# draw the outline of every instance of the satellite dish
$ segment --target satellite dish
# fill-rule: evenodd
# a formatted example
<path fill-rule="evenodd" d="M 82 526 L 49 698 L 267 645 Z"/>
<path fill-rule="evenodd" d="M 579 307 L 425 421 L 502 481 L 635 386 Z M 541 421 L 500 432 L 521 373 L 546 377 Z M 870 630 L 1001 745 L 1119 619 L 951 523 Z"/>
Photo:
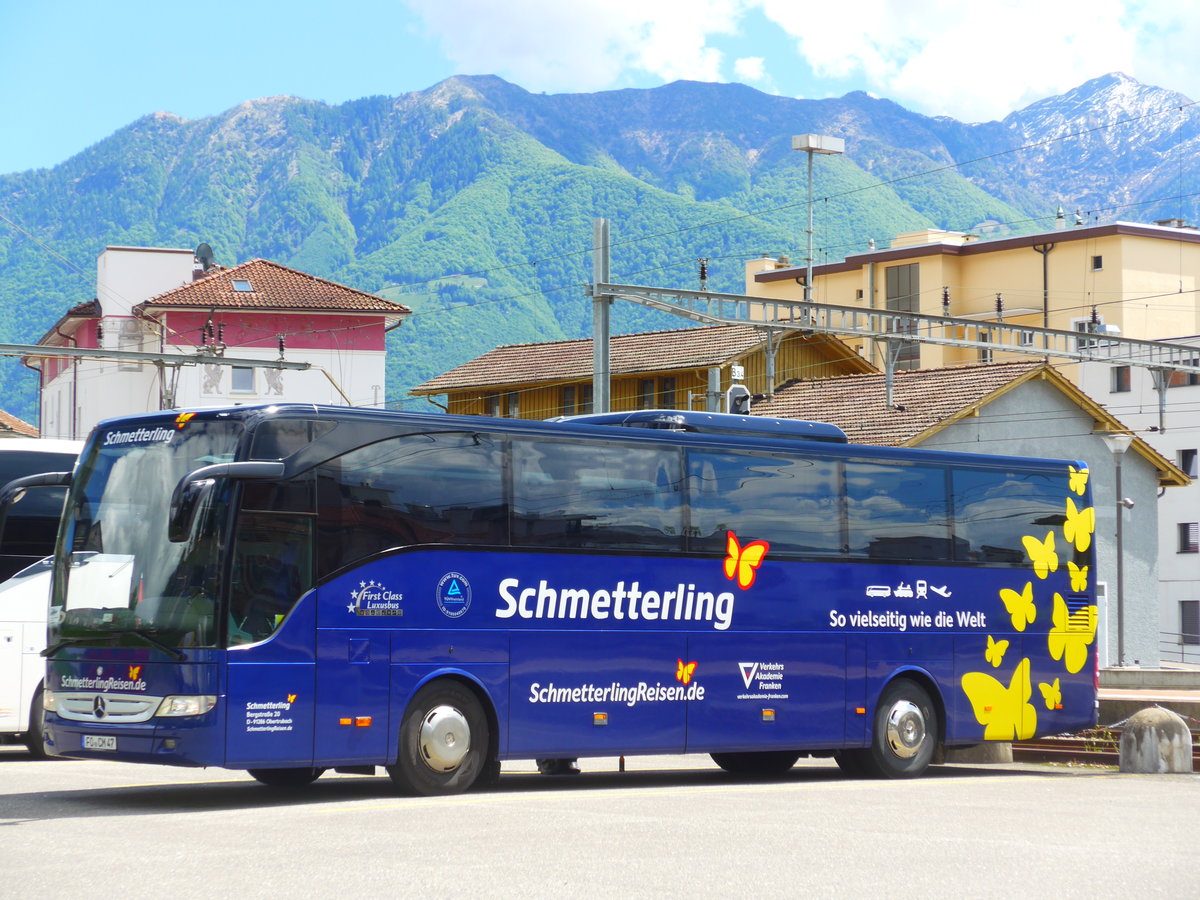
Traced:
<path fill-rule="evenodd" d="M 200 264 L 203 271 L 209 271 L 212 267 L 214 263 L 214 255 L 211 246 L 207 243 L 200 243 L 195 252 L 195 258 Z"/>

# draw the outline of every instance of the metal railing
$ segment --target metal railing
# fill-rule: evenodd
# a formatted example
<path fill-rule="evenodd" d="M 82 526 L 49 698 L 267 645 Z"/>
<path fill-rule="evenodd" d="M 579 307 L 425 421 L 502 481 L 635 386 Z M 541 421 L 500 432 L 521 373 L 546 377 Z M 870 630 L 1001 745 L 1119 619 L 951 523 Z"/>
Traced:
<path fill-rule="evenodd" d="M 1174 632 L 1160 632 L 1159 642 L 1160 660 L 1166 662 L 1179 662 L 1200 664 L 1200 635 L 1188 633 Z"/>

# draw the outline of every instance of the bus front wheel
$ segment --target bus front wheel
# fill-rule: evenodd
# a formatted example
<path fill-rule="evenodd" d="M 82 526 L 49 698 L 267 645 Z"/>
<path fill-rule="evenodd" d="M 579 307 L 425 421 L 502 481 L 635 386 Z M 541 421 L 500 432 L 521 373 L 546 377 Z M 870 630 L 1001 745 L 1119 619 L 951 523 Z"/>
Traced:
<path fill-rule="evenodd" d="M 488 759 L 489 739 L 487 715 L 475 693 L 458 681 L 442 680 L 431 682 L 419 690 L 406 711 L 401 725 L 397 763 L 386 768 L 394 783 L 404 792 L 430 796 L 459 793 L 471 787 L 484 771 Z"/>
<path fill-rule="evenodd" d="M 793 767 L 801 754 L 796 751 L 763 751 L 759 752 L 714 753 L 710 756 L 716 764 L 727 772 L 740 775 L 769 776 L 781 775 Z"/>
<path fill-rule="evenodd" d="M 31 756 L 36 759 L 47 759 L 47 754 L 44 747 L 43 698 L 43 686 L 39 685 L 35 692 L 31 702 L 29 728 L 25 736 L 24 741 Z"/>
<path fill-rule="evenodd" d="M 938 739 L 937 711 L 927 691 L 914 681 L 900 677 L 889 684 L 880 697 L 875 713 L 872 742 L 869 748 L 849 752 L 851 766 L 866 775 L 879 778 L 910 778 L 922 774 L 931 762 Z"/>

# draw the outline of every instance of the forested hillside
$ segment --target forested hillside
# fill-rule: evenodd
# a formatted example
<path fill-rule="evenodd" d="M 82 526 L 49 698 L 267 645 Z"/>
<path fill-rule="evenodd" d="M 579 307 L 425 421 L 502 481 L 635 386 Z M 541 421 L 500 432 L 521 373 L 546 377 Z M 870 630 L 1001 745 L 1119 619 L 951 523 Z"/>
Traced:
<path fill-rule="evenodd" d="M 994 123 L 971 125 L 920 116 L 864 93 L 813 102 L 770 96 L 740 85 L 677 83 L 659 88 L 576 95 L 537 95 L 493 77 L 458 77 L 404 97 L 373 97 L 335 106 L 293 98 L 253 100 L 212 118 L 188 121 L 163 113 L 148 115 L 55 168 L 0 177 L 0 342 L 34 342 L 71 306 L 94 296 L 95 257 L 107 245 L 190 247 L 208 241 L 222 265 L 263 257 L 408 304 L 416 314 L 390 335 L 387 395 L 394 402 L 412 385 L 499 344 L 585 335 L 591 312 L 581 287 L 590 277 L 592 219 L 612 219 L 614 280 L 682 287 L 696 286 L 696 257 L 709 257 L 712 288 L 741 292 L 744 260 L 764 252 L 801 257 L 806 223 L 804 155 L 790 150 L 791 135 L 813 131 L 845 137 L 847 155 L 818 159 L 815 181 L 818 261 L 835 259 L 916 228 L 985 229 L 989 234 L 1045 229 L 1056 206 L 1113 209 L 1108 218 L 1195 217 L 1196 205 L 1179 182 L 1194 153 L 1198 119 L 1175 95 L 1112 75 Z M 35 378 L 11 359 L 0 366 L 5 409 L 36 421 Z M 614 311 L 621 331 L 679 325 L 679 321 L 623 304 Z"/>

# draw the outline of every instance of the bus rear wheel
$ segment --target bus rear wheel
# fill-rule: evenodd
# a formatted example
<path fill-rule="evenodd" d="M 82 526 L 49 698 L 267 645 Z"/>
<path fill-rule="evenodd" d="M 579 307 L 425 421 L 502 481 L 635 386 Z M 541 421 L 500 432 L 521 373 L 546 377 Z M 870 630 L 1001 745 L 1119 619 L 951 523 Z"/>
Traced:
<path fill-rule="evenodd" d="M 849 752 L 851 761 L 866 775 L 879 778 L 912 778 L 923 773 L 933 759 L 939 729 L 936 709 L 927 691 L 914 681 L 900 677 L 889 684 L 880 697 L 875 713 L 872 742 L 869 748 Z"/>
<path fill-rule="evenodd" d="M 426 685 L 419 690 L 406 711 L 401 724 L 397 763 L 386 768 L 394 783 L 404 792 L 429 796 L 459 793 L 471 787 L 487 768 L 489 744 L 488 719 L 481 703 L 473 691 L 457 681 L 441 680 Z"/>
<path fill-rule="evenodd" d="M 314 782 L 325 770 L 321 768 L 306 767 L 302 768 L 282 768 L 252 769 L 248 770 L 249 774 L 262 784 L 278 788 L 298 788 L 306 786 Z"/>
<path fill-rule="evenodd" d="M 780 775 L 792 769 L 801 754 L 794 751 L 763 751 L 759 752 L 716 753 L 710 754 L 714 762 L 725 771 L 738 775 L 771 776 Z"/>

